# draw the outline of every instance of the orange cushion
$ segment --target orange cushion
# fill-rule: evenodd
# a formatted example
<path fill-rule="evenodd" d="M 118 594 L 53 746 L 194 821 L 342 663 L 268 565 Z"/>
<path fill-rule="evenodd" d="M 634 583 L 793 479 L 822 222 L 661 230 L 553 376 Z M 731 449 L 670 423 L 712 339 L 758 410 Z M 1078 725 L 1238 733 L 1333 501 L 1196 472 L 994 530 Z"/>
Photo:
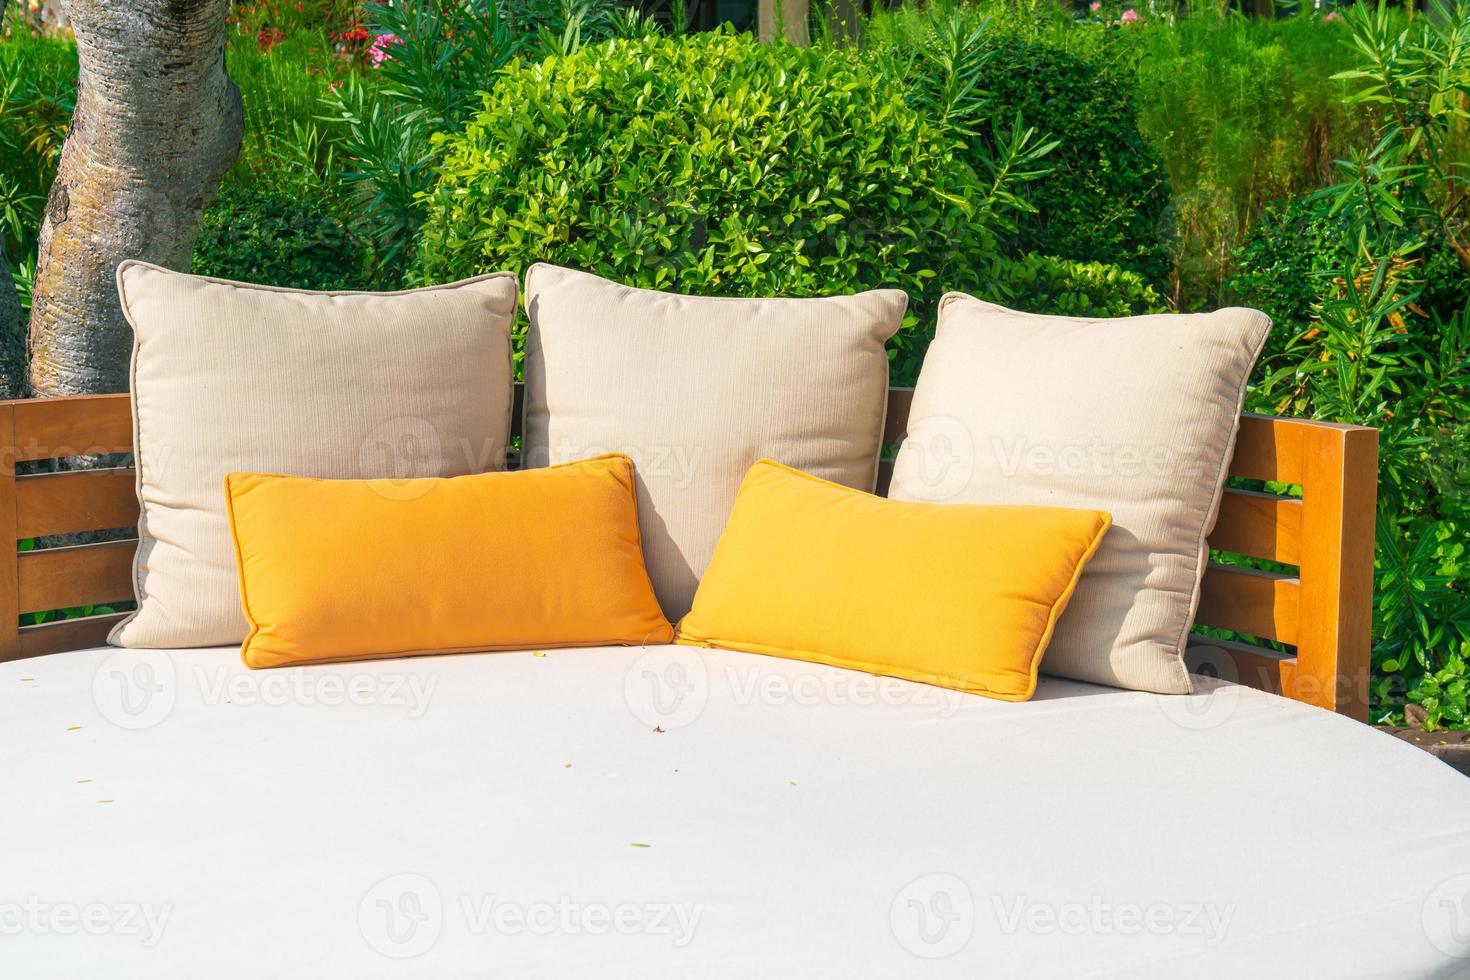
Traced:
<path fill-rule="evenodd" d="M 1043 653 L 1087 560 L 1094 554 L 1111 522 L 1101 511 L 1044 507 L 914 503 L 889 500 L 822 480 L 765 459 L 750 469 L 737 494 L 733 512 L 679 632 L 679 643 L 763 653 L 894 676 L 1006 700 L 1026 700 L 1033 694 Z"/>
<path fill-rule="evenodd" d="M 616 453 L 576 463 L 518 472 L 410 480 L 329 480 L 288 476 L 231 473 L 224 484 L 244 610 L 250 628 L 241 655 L 249 667 L 499 649 L 668 643 L 673 631 L 657 604 L 644 564 L 637 517 L 632 460 Z"/>

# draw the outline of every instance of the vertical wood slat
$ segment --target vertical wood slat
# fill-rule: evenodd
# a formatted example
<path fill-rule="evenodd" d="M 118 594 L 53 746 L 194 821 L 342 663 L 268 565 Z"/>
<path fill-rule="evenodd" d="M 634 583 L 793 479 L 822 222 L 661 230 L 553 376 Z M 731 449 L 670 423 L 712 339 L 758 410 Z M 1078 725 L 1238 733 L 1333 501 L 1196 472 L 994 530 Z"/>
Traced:
<path fill-rule="evenodd" d="M 1364 721 L 1368 718 L 1378 450 L 1378 431 L 1359 427 L 1320 427 L 1313 429 L 1303 452 L 1303 546 L 1300 564 L 1301 614 L 1294 685 L 1287 695 Z"/>
<path fill-rule="evenodd" d="M 15 402 L 0 403 L 0 529 L 9 543 L 10 557 L 0 562 L 0 663 L 21 657 L 19 629 L 19 601 L 18 562 L 15 555 L 17 537 L 16 533 L 15 424 Z"/>

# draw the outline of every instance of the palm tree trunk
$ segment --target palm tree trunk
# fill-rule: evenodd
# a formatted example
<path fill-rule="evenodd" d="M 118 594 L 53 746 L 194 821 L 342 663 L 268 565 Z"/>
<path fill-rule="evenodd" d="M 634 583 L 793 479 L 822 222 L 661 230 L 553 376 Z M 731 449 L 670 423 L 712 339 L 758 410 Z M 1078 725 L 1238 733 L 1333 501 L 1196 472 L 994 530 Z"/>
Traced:
<path fill-rule="evenodd" d="M 227 0 L 69 0 L 67 12 L 76 36 L 80 68 L 76 107 L 40 230 L 30 326 L 30 383 L 37 396 L 126 390 L 131 333 L 121 313 L 114 282 L 115 267 L 125 258 L 139 258 L 186 270 L 203 211 L 238 154 L 244 127 L 240 93 L 225 73 L 224 54 Z"/>

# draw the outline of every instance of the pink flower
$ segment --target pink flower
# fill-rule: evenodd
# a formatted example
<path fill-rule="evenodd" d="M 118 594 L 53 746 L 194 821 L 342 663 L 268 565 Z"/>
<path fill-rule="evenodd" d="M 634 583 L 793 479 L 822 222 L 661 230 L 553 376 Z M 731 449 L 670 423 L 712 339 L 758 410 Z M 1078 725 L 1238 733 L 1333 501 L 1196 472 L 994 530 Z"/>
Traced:
<path fill-rule="evenodd" d="M 1089 8 L 1094 14 L 1100 11 L 1102 5 L 1100 0 L 1093 0 Z"/>
<path fill-rule="evenodd" d="M 1131 23 L 1139 20 L 1139 15 L 1135 10 L 1130 8 L 1123 11 L 1119 20 L 1123 23 Z"/>
<path fill-rule="evenodd" d="M 368 49 L 367 55 L 373 66 L 378 67 L 391 58 L 388 48 L 393 45 L 398 45 L 403 43 L 402 39 L 391 33 L 386 33 L 375 36 Z"/>
<path fill-rule="evenodd" d="M 1323 17 L 1323 22 L 1329 22 L 1339 20 L 1341 19 L 1341 14 L 1335 10 L 1330 12 Z"/>

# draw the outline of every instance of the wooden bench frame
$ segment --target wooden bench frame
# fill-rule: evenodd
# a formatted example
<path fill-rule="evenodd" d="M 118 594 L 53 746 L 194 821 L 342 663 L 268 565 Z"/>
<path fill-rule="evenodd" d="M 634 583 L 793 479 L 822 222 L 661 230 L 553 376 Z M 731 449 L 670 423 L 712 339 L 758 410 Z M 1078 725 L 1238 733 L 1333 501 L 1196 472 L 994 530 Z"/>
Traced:
<path fill-rule="evenodd" d="M 1301 485 L 1301 498 L 1227 489 L 1210 543 L 1216 549 L 1298 567 L 1295 576 L 1211 563 L 1205 574 L 1198 619 L 1202 624 L 1287 644 L 1294 654 L 1242 643 L 1201 638 L 1190 654 L 1194 667 L 1204 663 L 1233 680 L 1367 720 L 1378 432 L 1369 428 L 1264 416 L 1244 415 L 1231 472 L 1234 477 Z M 135 526 L 139 511 L 131 467 L 15 475 L 18 462 L 132 452 L 132 427 L 127 394 L 0 402 L 0 524 L 10 527 L 13 540 Z M 18 626 L 23 613 L 131 600 L 131 564 L 136 538 L 16 552 L 12 561 L 0 561 L 0 661 L 98 646 L 122 613 Z M 892 389 L 884 443 L 892 445 L 903 440 L 912 389 Z M 886 487 L 890 469 L 885 462 L 879 488 Z M 521 391 L 517 385 L 517 427 Z"/>

